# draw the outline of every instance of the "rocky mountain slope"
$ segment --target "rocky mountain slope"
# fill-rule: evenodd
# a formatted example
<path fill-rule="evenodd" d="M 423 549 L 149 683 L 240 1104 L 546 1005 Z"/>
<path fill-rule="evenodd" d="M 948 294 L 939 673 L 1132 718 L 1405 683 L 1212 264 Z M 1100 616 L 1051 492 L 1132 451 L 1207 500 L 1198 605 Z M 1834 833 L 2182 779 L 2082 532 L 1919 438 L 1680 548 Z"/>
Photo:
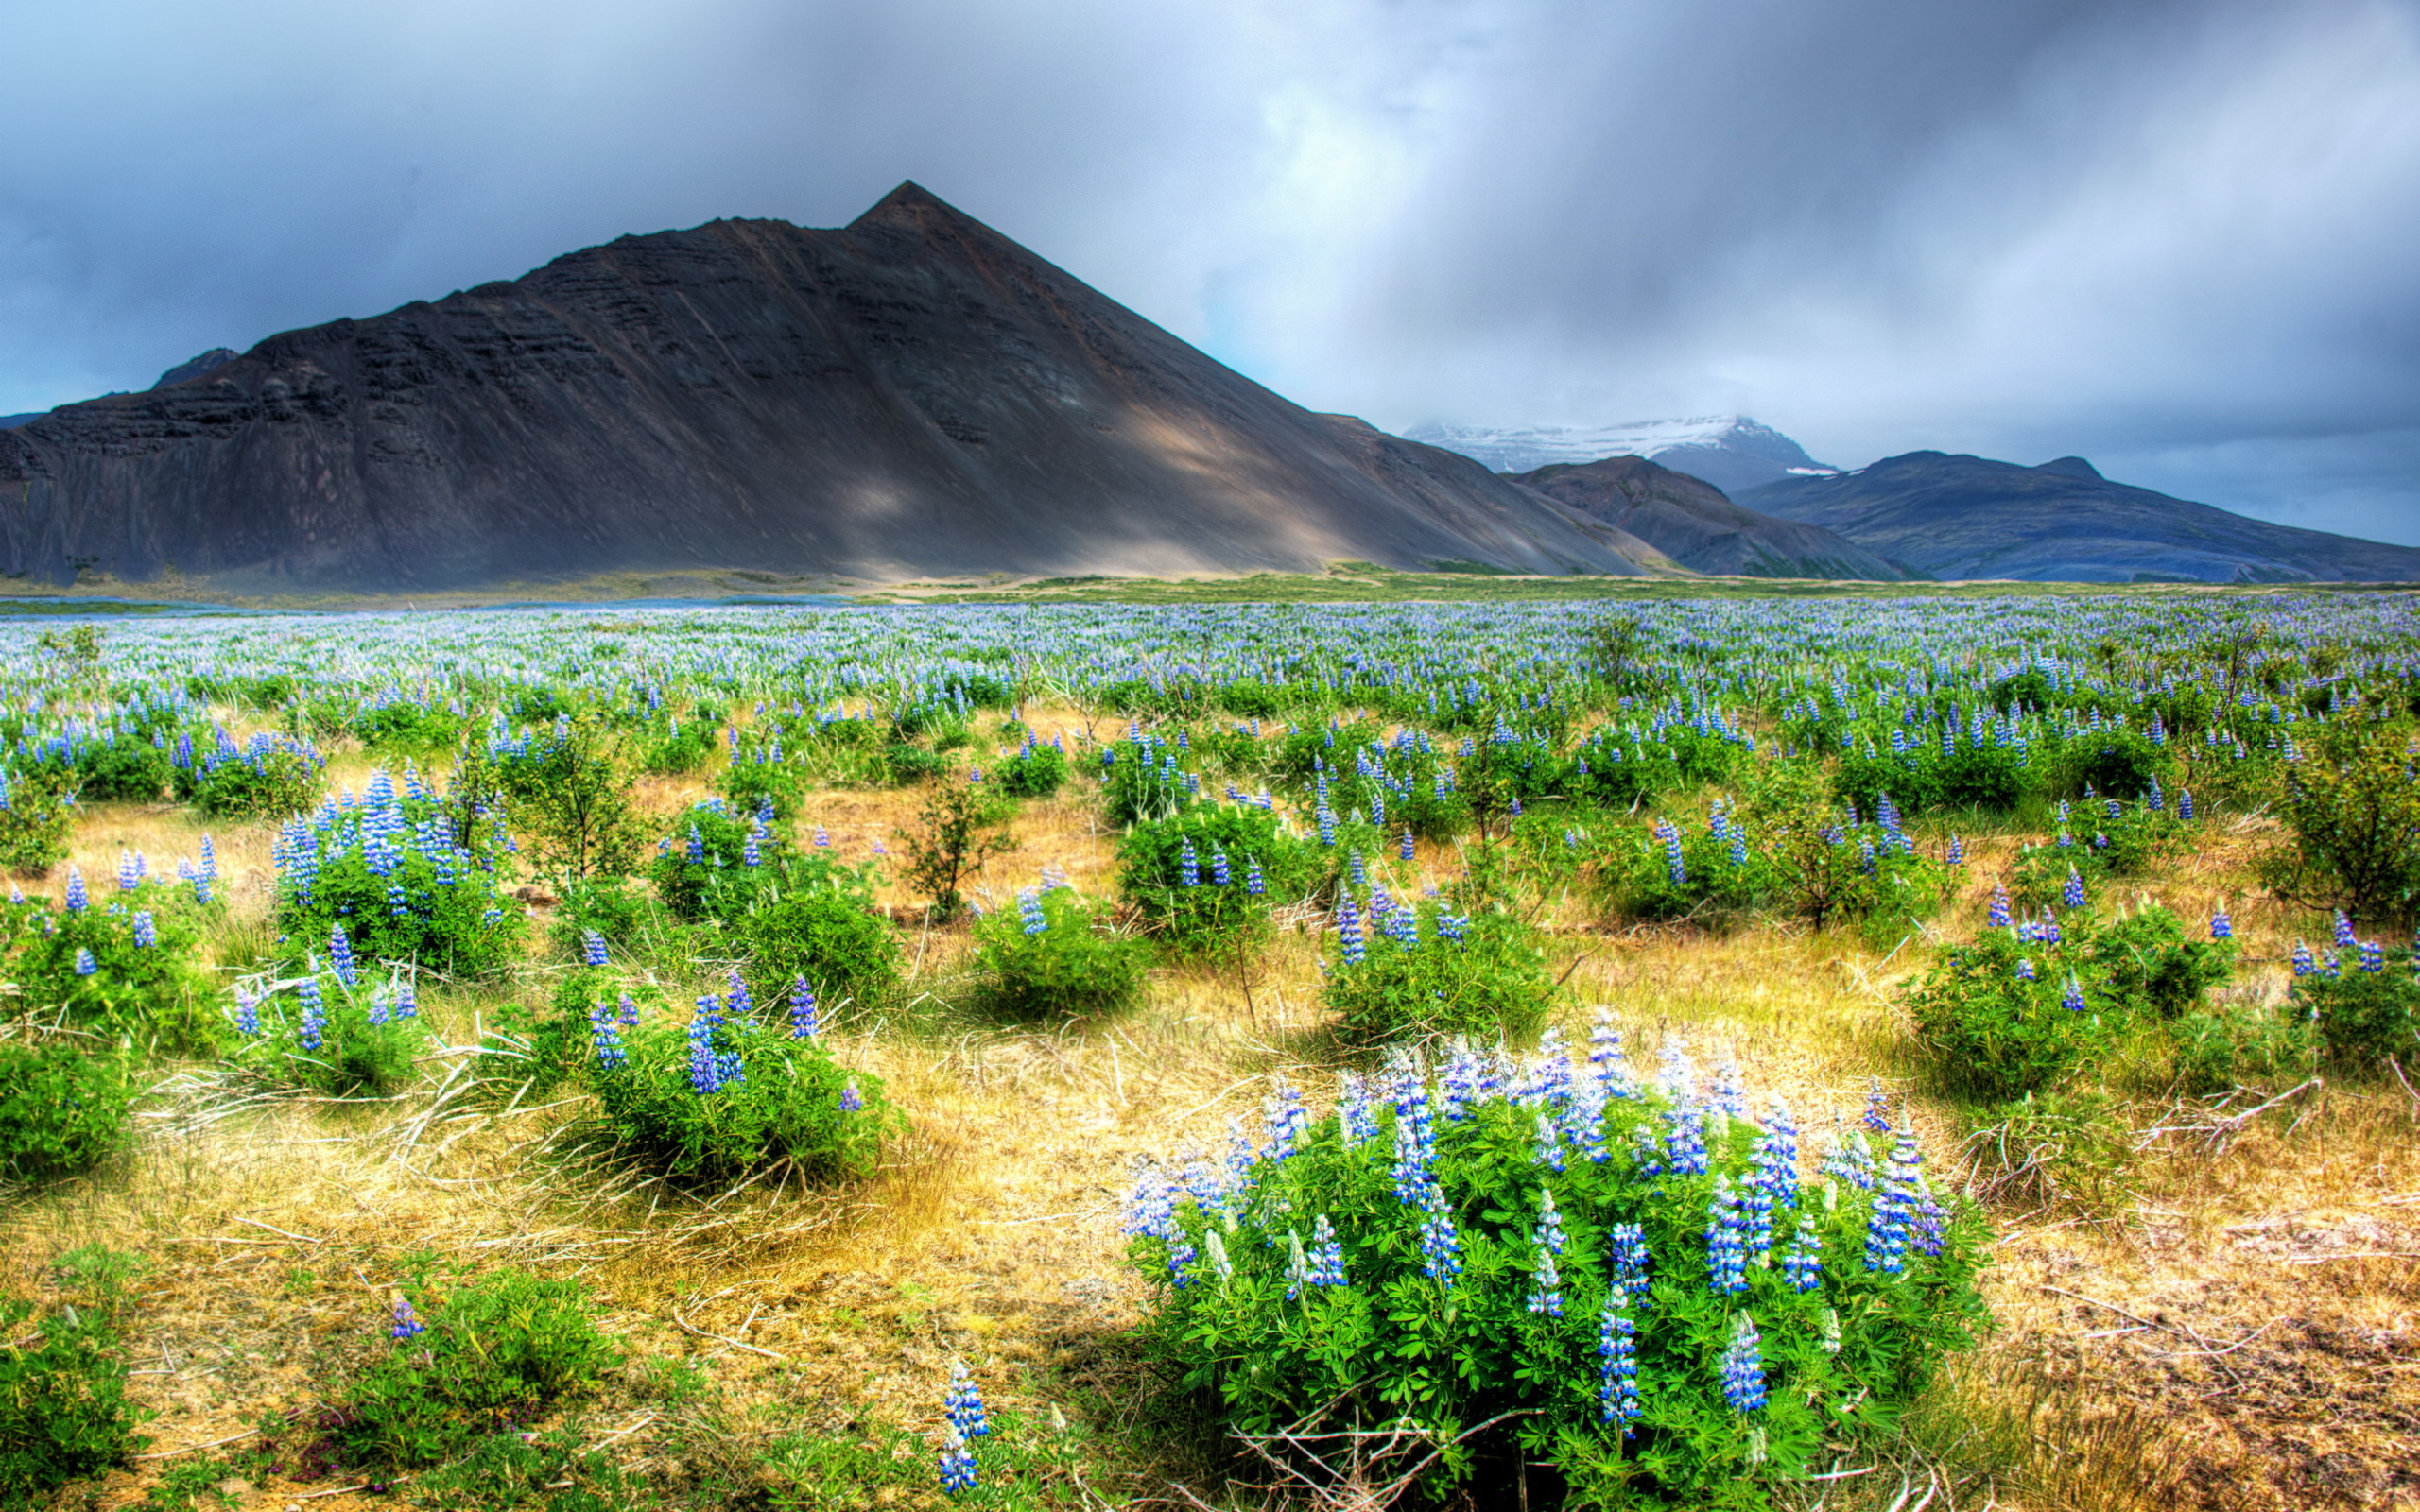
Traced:
<path fill-rule="evenodd" d="M 1517 476 L 1513 480 L 1648 541 L 1683 565 L 1699 573 L 1737 576 L 1878 580 L 1900 580 L 1912 576 L 1899 566 L 1825 528 L 1741 507 L 1710 483 L 1636 455 L 1621 455 L 1579 465 L 1552 464 Z"/>
<path fill-rule="evenodd" d="M 1519 473 L 1558 463 L 1576 465 L 1624 455 L 1643 457 L 1710 483 L 1730 494 L 1789 476 L 1815 474 L 1836 471 L 1808 457 L 1799 444 L 1782 433 L 1742 416 L 1713 416 L 1641 422 L 1597 428 L 1521 427 L 1495 428 L 1428 424 L 1410 427 L 1405 436 L 1468 455 L 1503 473 Z"/>
<path fill-rule="evenodd" d="M 1748 490 L 1737 502 L 1754 509 L 1826 527 L 1860 546 L 1942 577 L 2109 582 L 2148 581 L 2277 582 L 2313 580 L 2420 581 L 2420 550 L 2276 524 L 2108 480 L 2082 457 L 2065 457 L 2034 468 L 1967 455 L 1917 451 L 1831 476 L 1789 478 Z"/>
<path fill-rule="evenodd" d="M 0 570 L 58 581 L 88 569 L 139 581 L 173 568 L 236 586 L 392 589 L 630 570 L 719 566 L 876 577 L 976 573 L 1142 573 L 1314 568 L 1341 558 L 1412 569 L 1449 559 L 1547 573 L 1668 571 L 1660 554 L 1619 530 L 1495 476 L 1470 459 L 1306 411 L 1244 378 L 910 183 L 839 231 L 750 219 L 628 238 L 562 257 L 531 274 L 365 318 L 284 334 L 164 388 L 64 406 L 0 434 Z"/>

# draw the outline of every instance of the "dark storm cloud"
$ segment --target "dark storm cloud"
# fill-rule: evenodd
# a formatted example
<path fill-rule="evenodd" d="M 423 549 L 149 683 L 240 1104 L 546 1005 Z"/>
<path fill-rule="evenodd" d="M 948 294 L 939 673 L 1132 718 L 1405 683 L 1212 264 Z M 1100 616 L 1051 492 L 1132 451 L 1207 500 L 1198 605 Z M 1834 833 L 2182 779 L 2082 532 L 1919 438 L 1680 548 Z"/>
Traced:
<path fill-rule="evenodd" d="M 2304 524 L 2420 540 L 2420 2 L 1703 0 L 1655 5 L 1538 0 L 1243 0 L 1147 7 L 1085 0 L 863 6 L 748 0 L 591 0 L 587 5 L 0 5 L 13 66 L 0 118 L 0 412 L 141 385 L 192 352 L 499 278 L 614 234 L 752 214 L 834 225 L 910 176 L 1287 394 L 1385 422 L 1599 422 L 1734 409 L 1756 415 L 1843 465 L 1926 445 L 2032 461 L 2081 451 L 2121 477 Z"/>

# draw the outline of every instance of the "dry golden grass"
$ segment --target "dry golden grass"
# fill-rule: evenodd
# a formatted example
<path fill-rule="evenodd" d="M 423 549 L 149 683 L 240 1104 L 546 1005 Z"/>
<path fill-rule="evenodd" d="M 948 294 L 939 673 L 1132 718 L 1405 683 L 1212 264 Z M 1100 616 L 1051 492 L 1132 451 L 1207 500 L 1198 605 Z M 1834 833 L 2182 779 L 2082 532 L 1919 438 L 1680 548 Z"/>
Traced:
<path fill-rule="evenodd" d="M 267 1410 L 310 1407 L 344 1365 L 381 1344 L 389 1288 L 414 1253 L 472 1266 L 511 1263 L 587 1278 L 638 1357 L 688 1363 L 713 1378 L 738 1437 L 884 1418 L 930 1432 L 950 1361 L 968 1361 L 995 1402 L 1063 1409 L 1100 1436 L 1089 1489 L 1115 1503 L 1205 1469 L 1129 1434 L 1147 1383 L 1128 1337 L 1143 1293 L 1123 1268 L 1116 1221 L 1138 1158 L 1219 1140 L 1279 1071 L 1322 1088 L 1315 938 L 1283 932 L 1251 978 L 1165 969 L 1131 1020 L 1054 1033 L 863 1025 L 840 1054 L 884 1076 L 915 1125 L 876 1179 L 842 1193 L 743 1190 L 702 1202 L 616 1180 L 564 1158 L 565 1107 L 502 1108 L 460 1096 L 459 1054 L 435 1056 L 425 1086 L 389 1104 L 346 1108 L 292 1099 L 245 1103 L 203 1069 L 164 1084 L 139 1152 L 119 1167 L 0 1212 L 0 1288 L 30 1293 L 59 1252 L 96 1239 L 149 1257 L 132 1339 L 155 1455 L 107 1480 L 95 1505 L 134 1505 L 169 1455 L 242 1434 Z M 1808 1492 L 1809 1507 L 1966 1506 L 2252 1509 L 2419 1505 L 2420 1106 L 2391 1086 L 2311 1091 L 2256 1121 L 2221 1151 L 2186 1133 L 2154 1140 L 2114 1210 L 2007 1212 L 1986 1288 L 2001 1328 L 1925 1402 L 1894 1459 Z M 1548 913 L 1578 1035 L 1597 1005 L 1612 1009 L 1642 1059 L 1676 1034 L 1705 1062 L 1735 1055 L 1754 1089 L 1787 1095 L 1809 1132 L 1856 1108 L 1878 1074 L 1924 1133 L 1936 1172 L 1948 1169 L 1963 1127 L 1919 1082 L 1893 998 L 1925 955 L 1922 938 L 1877 951 L 1839 934 L 1609 930 L 1571 898 Z M 232 907 L 257 934 L 271 897 L 268 826 L 201 826 L 177 809 L 96 809 L 78 831 L 75 859 L 95 883 L 113 873 L 120 846 L 190 856 L 211 828 Z M 1113 892 L 1115 839 L 1074 794 L 1028 808 L 981 885 L 999 902 L 1055 864 L 1090 894 Z M 2273 979 L 2298 919 L 2242 886 L 2254 822 L 2143 890 L 2194 919 L 2224 892 L 2248 955 Z M 667 1471 L 683 1414 L 628 1370 L 587 1419 L 630 1462 Z M 856 860 L 913 816 L 910 794 L 817 793 L 798 825 Z M 908 925 L 915 991 L 946 998 L 965 948 L 964 931 Z M 256 1506 L 389 1504 L 313 1483 L 241 1491 Z M 485 999 L 447 992 L 429 1006 L 444 1038 L 467 1044 Z M 1979 847 L 1970 897 L 1939 928 L 1966 929 L 2007 841 Z M 649 781 L 644 801 L 667 812 L 705 792 L 697 781 Z M 2136 1087 L 2147 1128 L 2167 1100 Z M 350 759 L 337 775 L 357 787 L 369 764 Z"/>

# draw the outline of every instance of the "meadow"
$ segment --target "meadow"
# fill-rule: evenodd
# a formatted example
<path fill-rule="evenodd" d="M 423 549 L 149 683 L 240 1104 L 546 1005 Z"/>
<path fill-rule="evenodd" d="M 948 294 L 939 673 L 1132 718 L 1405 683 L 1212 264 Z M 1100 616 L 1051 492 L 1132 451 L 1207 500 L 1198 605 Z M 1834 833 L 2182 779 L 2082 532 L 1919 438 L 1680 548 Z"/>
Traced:
<path fill-rule="evenodd" d="M 2420 1507 L 2420 598 L 2396 591 L 1638 593 L 1558 600 L 1482 578 L 1462 603 L 1306 582 L 1276 603 L 1226 601 L 1238 585 L 1044 584 L 1016 602 L 51 620 L 0 625 L 0 859 L 16 880 L 0 924 L 0 1507 Z"/>

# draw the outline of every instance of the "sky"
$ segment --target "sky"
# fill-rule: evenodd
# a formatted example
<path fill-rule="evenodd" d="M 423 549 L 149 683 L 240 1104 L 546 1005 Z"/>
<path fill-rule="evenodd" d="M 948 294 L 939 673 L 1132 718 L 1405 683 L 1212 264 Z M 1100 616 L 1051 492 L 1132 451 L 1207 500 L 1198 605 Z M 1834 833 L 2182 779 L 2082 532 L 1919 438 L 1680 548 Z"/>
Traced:
<path fill-rule="evenodd" d="M 909 178 L 1282 394 L 1382 424 L 1594 424 L 1736 411 L 1775 425 L 1836 466 L 1927 447 L 2030 463 L 2083 454 L 2111 476 L 2287 523 L 2420 544 L 2420 0 L 487 0 L 281 1 L 0 0 L 11 76 L 0 97 L 0 414 L 142 387 L 193 353 L 504 278 L 610 237 L 747 215 L 837 226 Z"/>

